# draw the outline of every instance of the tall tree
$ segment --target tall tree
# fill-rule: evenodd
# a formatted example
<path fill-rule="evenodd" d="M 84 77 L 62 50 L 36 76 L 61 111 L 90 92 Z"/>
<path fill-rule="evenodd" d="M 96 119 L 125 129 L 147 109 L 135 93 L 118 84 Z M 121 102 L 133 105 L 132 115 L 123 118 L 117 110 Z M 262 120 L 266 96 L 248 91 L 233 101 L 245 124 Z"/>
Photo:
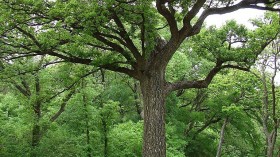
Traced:
<path fill-rule="evenodd" d="M 14 55 L 18 57 L 42 55 L 46 54 L 58 57 L 68 62 L 85 64 L 91 66 L 95 66 L 109 70 L 126 74 L 139 81 L 143 97 L 144 121 L 144 131 L 143 156 L 166 156 L 165 127 L 165 99 L 170 92 L 182 89 L 199 88 L 206 88 L 218 72 L 226 68 L 236 68 L 245 70 L 249 67 L 241 67 L 235 64 L 230 64 L 236 61 L 245 65 L 252 62 L 258 53 L 262 51 L 275 35 L 277 29 L 272 29 L 263 36 L 254 36 L 254 39 L 236 38 L 231 29 L 224 35 L 228 37 L 220 47 L 238 42 L 244 43 L 242 49 L 229 46 L 229 49 L 219 49 L 220 54 L 212 55 L 213 67 L 204 78 L 196 78 L 192 80 L 180 80 L 173 82 L 168 82 L 165 77 L 167 65 L 176 51 L 192 36 L 199 34 L 204 21 L 209 15 L 229 13 L 242 8 L 251 8 L 276 11 L 275 7 L 277 0 L 198 0 L 194 1 L 172 0 L 89 0 L 64 0 L 48 1 L 40 0 L 36 1 L 30 0 L 0 0 L 0 31 L 1 39 L 0 52 L 5 55 Z M 240 58 L 232 57 L 238 52 L 246 52 L 246 55 Z M 257 4 L 265 4 L 263 7 Z M 193 47 L 187 47 L 190 51 Z M 163 31 L 168 32 L 163 35 Z"/>
<path fill-rule="evenodd" d="M 256 75 L 259 79 L 261 83 L 262 87 L 261 86 L 262 102 L 261 123 L 265 137 L 266 141 L 266 156 L 269 157 L 273 157 L 274 155 L 274 151 L 277 138 L 278 134 L 278 130 L 280 125 L 280 120 L 278 116 L 277 117 L 277 113 L 279 113 L 279 108 L 277 95 L 278 92 L 276 86 L 276 75 L 278 71 L 279 73 L 279 60 L 280 54 L 279 39 L 273 41 L 266 51 L 260 56 L 258 64 L 259 64 L 260 72 L 260 76 Z"/>

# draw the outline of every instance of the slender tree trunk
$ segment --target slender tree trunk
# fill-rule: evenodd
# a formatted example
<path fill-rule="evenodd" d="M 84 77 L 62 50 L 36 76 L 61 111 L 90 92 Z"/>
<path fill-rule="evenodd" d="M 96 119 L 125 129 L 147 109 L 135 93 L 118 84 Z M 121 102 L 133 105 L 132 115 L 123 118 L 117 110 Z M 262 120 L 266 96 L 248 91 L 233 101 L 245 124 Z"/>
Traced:
<path fill-rule="evenodd" d="M 90 137 L 89 122 L 89 118 L 88 114 L 87 103 L 85 93 L 83 93 L 83 99 L 85 114 L 85 121 L 86 125 L 85 123 L 86 127 L 85 125 L 86 129 L 85 127 L 86 131 L 86 136 L 87 152 L 87 157 L 91 157 L 92 156 L 91 153 L 90 141 Z M 84 81 L 82 81 L 82 85 L 84 89 L 85 88 Z"/>
<path fill-rule="evenodd" d="M 266 152 L 266 156 L 268 157 L 272 157 L 274 156 L 275 142 L 276 144 L 277 134 L 277 129 L 278 131 L 277 127 L 274 127 L 274 128 L 269 135 L 269 136 L 266 137 L 267 147 Z"/>
<path fill-rule="evenodd" d="M 33 108 L 35 115 L 33 127 L 32 132 L 32 147 L 36 147 L 39 143 L 41 134 L 41 125 L 40 127 L 39 123 L 41 116 L 41 104 L 40 102 L 36 102 L 36 103 Z"/>
<path fill-rule="evenodd" d="M 32 148 L 30 156 L 32 157 L 36 157 L 37 155 L 36 151 L 35 150 L 36 148 L 39 144 L 41 137 L 41 127 L 39 123 L 41 116 L 41 103 L 38 101 L 33 107 L 33 108 L 35 115 L 32 131 L 32 139 L 31 146 Z"/>
<path fill-rule="evenodd" d="M 278 152 L 278 157 L 280 157 L 280 147 L 279 145 Z"/>
<path fill-rule="evenodd" d="M 273 157 L 273 155 L 274 145 L 270 142 L 268 142 L 267 147 L 267 157 Z"/>
<path fill-rule="evenodd" d="M 109 153 L 108 155 L 108 130 L 109 132 L 106 120 L 104 117 L 105 116 L 101 114 L 101 120 L 103 132 L 104 146 L 103 151 L 104 157 L 108 157 Z M 105 78 L 105 71 L 102 69 L 100 70 L 101 74 L 101 79 L 103 86 L 104 89 L 106 89 Z M 103 107 L 103 103 L 101 100 L 100 105 L 100 107 L 103 108 L 104 106 Z"/>
<path fill-rule="evenodd" d="M 41 127 L 39 123 L 41 116 L 41 108 L 42 104 L 40 98 L 40 93 L 41 89 L 40 82 L 38 75 L 39 74 L 35 74 L 34 76 L 35 80 L 35 86 L 36 98 L 34 106 L 33 104 L 33 109 L 35 117 L 32 132 L 32 141 L 31 146 L 32 144 L 32 149 L 31 156 L 33 157 L 37 156 L 35 152 L 35 149 L 39 144 L 41 137 Z"/>
<path fill-rule="evenodd" d="M 40 139 L 41 128 L 40 127 L 38 124 L 34 124 L 32 130 L 32 137 L 31 150 L 30 157 L 34 157 L 38 156 L 38 153 L 36 151 L 37 146 L 39 145 Z"/>
<path fill-rule="evenodd" d="M 228 122 L 228 117 L 226 117 L 226 119 L 224 121 L 223 125 L 221 129 L 220 136 L 220 140 L 218 146 L 216 157 L 221 157 L 222 149 L 222 147 L 224 140 L 225 129 Z"/>
<path fill-rule="evenodd" d="M 142 92 L 143 96 L 144 114 L 144 141 L 142 151 L 142 157 L 166 157 L 165 124 L 165 101 L 166 95 L 164 89 L 165 82 L 164 81 L 164 72 L 159 70 L 155 70 L 149 73 L 152 76 L 144 76 L 140 82 Z"/>
<path fill-rule="evenodd" d="M 261 68 L 261 72 L 262 74 L 261 79 L 263 87 L 263 116 L 262 120 L 264 133 L 266 138 L 266 147 L 265 152 L 267 157 L 273 157 L 274 153 L 275 146 L 279 124 L 278 123 L 278 119 L 276 115 L 276 101 L 275 80 L 276 75 L 277 71 L 277 58 L 274 53 L 274 68 L 274 72 L 271 78 L 271 90 L 268 88 L 266 70 L 268 61 L 270 60 L 269 58 L 265 58 L 262 63 Z M 272 101 L 269 100 L 269 97 L 270 91 L 272 95 Z M 269 127 L 270 123 L 271 123 L 273 127 L 274 128 L 270 131 Z M 272 108 L 269 108 L 271 104 Z"/>
<path fill-rule="evenodd" d="M 36 146 L 38 146 L 40 139 L 40 135 L 41 129 L 39 125 L 38 124 L 34 124 L 32 130 L 32 143 L 31 144 L 34 149 Z"/>
<path fill-rule="evenodd" d="M 104 141 L 104 157 L 108 157 L 108 136 L 107 133 L 108 135 L 108 130 L 106 121 L 102 118 L 103 133 Z"/>
<path fill-rule="evenodd" d="M 91 152 L 90 139 L 90 134 L 88 120 L 86 123 L 86 137 L 87 141 L 86 139 L 87 143 L 87 156 L 90 157 L 91 157 Z"/>

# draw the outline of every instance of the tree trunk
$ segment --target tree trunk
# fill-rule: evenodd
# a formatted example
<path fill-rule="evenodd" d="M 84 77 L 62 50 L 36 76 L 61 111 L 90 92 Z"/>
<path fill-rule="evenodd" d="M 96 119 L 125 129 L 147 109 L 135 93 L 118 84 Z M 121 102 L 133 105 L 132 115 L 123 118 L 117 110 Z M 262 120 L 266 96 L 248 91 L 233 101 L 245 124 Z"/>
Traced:
<path fill-rule="evenodd" d="M 267 146 L 266 151 L 266 156 L 268 157 L 272 157 L 274 156 L 274 152 L 276 140 L 277 134 L 277 127 L 275 127 L 274 130 L 272 130 L 270 134 L 266 137 Z"/>
<path fill-rule="evenodd" d="M 30 157 L 34 157 L 38 156 L 38 152 L 36 150 L 37 146 L 39 145 L 40 139 L 41 128 L 40 127 L 38 124 L 34 124 L 32 130 L 32 137 L 31 146 L 31 150 Z"/>
<path fill-rule="evenodd" d="M 41 102 L 36 102 L 36 104 L 33 108 L 35 114 L 33 126 L 32 131 L 32 142 L 31 144 L 34 149 L 39 143 L 41 134 L 41 125 L 40 127 L 39 123 L 41 116 Z"/>
<path fill-rule="evenodd" d="M 142 157 L 166 157 L 165 124 L 165 100 L 166 96 L 164 88 L 165 84 L 164 77 L 164 72 L 157 69 L 144 76 L 140 81 L 141 88 L 143 96 L 144 114 L 144 139 L 142 151 Z"/>
<path fill-rule="evenodd" d="M 33 126 L 32 131 L 32 142 L 31 144 L 34 149 L 39 144 L 41 136 L 41 125 L 40 127 L 39 122 L 41 118 L 41 102 L 38 100 L 36 100 L 36 102 L 34 106 L 33 105 L 33 110 L 35 114 Z"/>
<path fill-rule="evenodd" d="M 83 98 L 85 118 L 85 123 L 86 127 L 85 125 L 86 129 L 85 127 L 86 131 L 85 129 L 86 134 L 86 138 L 87 150 L 87 157 L 92 157 L 91 154 L 90 138 L 89 122 L 89 115 L 88 117 L 89 112 L 88 114 L 87 103 L 85 93 L 83 93 Z M 84 81 L 82 81 L 82 87 L 85 88 Z"/>
<path fill-rule="evenodd" d="M 104 119 L 103 117 L 102 119 L 103 133 L 104 138 L 103 136 L 104 140 L 104 157 L 108 157 L 108 134 L 107 136 L 108 133 L 107 124 L 105 120 Z"/>
<path fill-rule="evenodd" d="M 38 145 L 40 141 L 40 134 L 41 130 L 39 125 L 38 124 L 34 124 L 33 128 L 32 129 L 32 143 L 31 144 L 34 149 L 36 146 L 38 146 Z"/>
<path fill-rule="evenodd" d="M 90 134 L 88 120 L 86 122 L 86 135 L 87 149 L 87 156 L 90 157 L 91 157 L 91 153 L 90 138 Z"/>
<path fill-rule="evenodd" d="M 32 137 L 31 146 L 32 148 L 30 156 L 33 157 L 37 156 L 36 149 L 36 148 L 39 144 L 41 137 L 41 127 L 39 123 L 41 116 L 41 102 L 37 101 L 35 105 L 34 107 L 33 105 L 33 108 L 35 115 L 32 131 Z"/>
<path fill-rule="evenodd" d="M 273 157 L 274 146 L 275 145 L 270 142 L 268 142 L 267 147 L 267 157 Z"/>
<path fill-rule="evenodd" d="M 220 135 L 220 139 L 217 151 L 216 157 L 221 157 L 222 149 L 222 145 L 224 141 L 224 135 L 226 126 L 228 122 L 228 117 L 226 117 L 226 118 L 221 129 Z"/>
<path fill-rule="evenodd" d="M 278 153 L 278 157 L 280 157 L 280 147 L 279 145 Z"/>
<path fill-rule="evenodd" d="M 272 101 L 269 100 L 270 89 L 268 88 L 266 71 L 267 65 L 270 60 L 270 58 L 269 57 L 264 59 L 263 60 L 261 67 L 261 79 L 263 87 L 263 116 L 262 121 L 263 129 L 266 139 L 266 147 L 265 152 L 267 157 L 273 157 L 274 153 L 274 150 L 277 137 L 278 127 L 279 127 L 278 120 L 276 114 L 276 99 L 275 82 L 274 80 L 276 76 L 277 68 L 277 64 L 276 66 L 277 61 L 277 57 L 275 56 L 271 56 L 274 57 L 274 68 L 274 72 L 271 78 L 271 87 Z M 274 128 L 270 131 L 269 127 L 270 125 Z M 272 108 L 269 107 L 272 106 Z M 272 116 L 271 114 L 272 111 Z"/>

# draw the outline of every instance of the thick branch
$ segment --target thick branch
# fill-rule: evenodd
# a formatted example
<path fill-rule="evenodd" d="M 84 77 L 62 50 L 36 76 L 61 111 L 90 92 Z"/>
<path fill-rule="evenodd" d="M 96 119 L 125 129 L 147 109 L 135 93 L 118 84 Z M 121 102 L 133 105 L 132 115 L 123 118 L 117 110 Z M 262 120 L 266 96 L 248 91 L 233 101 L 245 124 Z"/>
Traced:
<path fill-rule="evenodd" d="M 72 56 L 72 57 L 64 55 L 58 53 L 53 51 L 54 50 L 50 50 L 42 52 L 40 51 L 35 52 L 41 55 L 48 54 L 48 55 L 57 57 L 63 59 L 72 63 L 78 63 L 87 65 L 91 63 L 93 61 L 90 59 L 86 59 Z"/>
<path fill-rule="evenodd" d="M 178 36 L 179 34 L 178 29 L 177 22 L 174 16 L 166 7 L 165 4 L 166 3 L 165 0 L 157 0 L 156 3 L 156 7 L 159 13 L 167 20 L 172 36 Z"/>
<path fill-rule="evenodd" d="M 169 92 L 177 90 L 193 88 L 207 88 L 209 84 L 210 84 L 214 77 L 219 72 L 223 69 L 230 68 L 237 69 L 245 71 L 249 71 L 249 68 L 246 68 L 234 65 L 229 65 L 231 64 L 226 65 L 222 65 L 222 63 L 217 63 L 215 67 L 210 71 L 204 80 L 195 80 L 193 81 L 185 80 L 174 83 L 168 83 L 167 90 L 167 92 Z"/>
<path fill-rule="evenodd" d="M 236 65 L 226 64 L 228 65 L 223 65 L 224 60 L 223 62 L 217 62 L 215 67 L 210 71 L 204 80 L 196 80 L 192 81 L 186 80 L 180 81 L 176 83 L 168 83 L 167 88 L 167 92 L 171 92 L 172 91 L 185 89 L 194 88 L 207 88 L 216 74 L 223 69 L 229 68 L 236 69 L 244 71 L 249 71 L 249 68 L 245 67 L 241 67 Z M 266 41 L 262 44 L 258 50 L 255 51 L 256 55 L 260 54 L 267 46 L 268 45 L 276 38 L 279 33 L 276 33 L 272 38 Z"/>
<path fill-rule="evenodd" d="M 183 25 L 184 25 L 182 29 L 183 30 L 191 29 L 191 20 L 195 17 L 206 1 L 207 0 L 198 0 L 194 5 L 191 10 L 187 13 L 183 20 Z"/>
<path fill-rule="evenodd" d="M 203 11 L 203 12 L 196 23 L 195 24 L 192 28 L 191 30 L 187 27 L 183 27 L 180 31 L 180 40 L 184 40 L 186 37 L 194 35 L 198 33 L 199 33 L 200 29 L 201 29 L 202 25 L 205 20 L 209 15 L 220 14 L 224 14 L 236 11 L 237 10 L 244 8 L 250 8 L 262 10 L 276 11 L 280 11 L 280 9 L 278 9 L 270 7 L 263 7 L 256 5 L 261 3 L 265 4 L 269 4 L 273 3 L 268 1 L 268 0 L 244 0 L 232 6 L 228 6 L 220 8 L 209 8 Z"/>
<path fill-rule="evenodd" d="M 134 78 L 138 80 L 140 79 L 138 75 L 135 70 L 133 70 L 123 67 L 117 66 L 117 65 L 113 63 L 111 64 L 107 64 L 99 66 L 101 68 L 102 68 L 116 72 L 124 73 L 125 74 L 129 75 L 129 76 Z"/>

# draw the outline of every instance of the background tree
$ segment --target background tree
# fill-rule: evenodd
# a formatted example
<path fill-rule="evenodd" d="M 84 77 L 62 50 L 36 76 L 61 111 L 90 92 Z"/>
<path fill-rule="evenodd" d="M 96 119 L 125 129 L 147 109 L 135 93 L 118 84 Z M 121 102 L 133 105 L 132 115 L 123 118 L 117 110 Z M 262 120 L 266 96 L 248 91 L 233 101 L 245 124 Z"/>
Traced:
<path fill-rule="evenodd" d="M 38 156 L 38 151 L 41 139 L 46 135 L 52 123 L 56 121 L 59 116 L 63 113 L 69 100 L 76 94 L 75 88 L 81 78 L 89 75 L 78 76 L 80 72 L 76 69 L 75 76 L 66 70 L 66 65 L 56 66 L 57 62 L 49 61 L 54 58 L 47 59 L 46 57 L 28 58 L 18 58 L 16 57 L 12 58 L 3 58 L 8 62 L 2 64 L 3 66 L 0 77 L 2 84 L 11 88 L 6 92 L 14 94 L 14 98 L 18 99 L 19 104 L 19 108 L 24 108 L 24 114 L 30 118 L 21 117 L 26 125 L 32 128 L 29 133 L 26 129 L 27 137 L 31 137 L 27 141 L 31 146 L 31 151 L 30 152 L 31 156 Z M 13 115 L 8 114 L 7 118 Z M 10 110 L 8 106 L 2 106 L 7 108 Z M 67 65 L 67 69 L 71 66 Z M 30 153 L 26 150 L 26 154 Z M 8 102 L 2 102 L 5 104 Z M 17 127 L 19 130 L 20 126 Z M 12 101 L 16 102 L 17 100 Z"/>
<path fill-rule="evenodd" d="M 259 79 L 262 85 L 261 87 L 262 103 L 262 114 L 261 112 L 262 120 L 261 122 L 266 141 L 266 156 L 271 157 L 275 156 L 274 155 L 274 151 L 278 133 L 278 129 L 280 124 L 280 120 L 278 116 L 279 110 L 278 93 L 278 89 L 276 86 L 276 75 L 279 70 L 279 55 L 280 51 L 279 46 L 279 41 L 280 40 L 276 39 L 271 44 L 264 52 L 260 57 L 257 65 L 259 66 L 260 75 L 256 75 Z"/>

